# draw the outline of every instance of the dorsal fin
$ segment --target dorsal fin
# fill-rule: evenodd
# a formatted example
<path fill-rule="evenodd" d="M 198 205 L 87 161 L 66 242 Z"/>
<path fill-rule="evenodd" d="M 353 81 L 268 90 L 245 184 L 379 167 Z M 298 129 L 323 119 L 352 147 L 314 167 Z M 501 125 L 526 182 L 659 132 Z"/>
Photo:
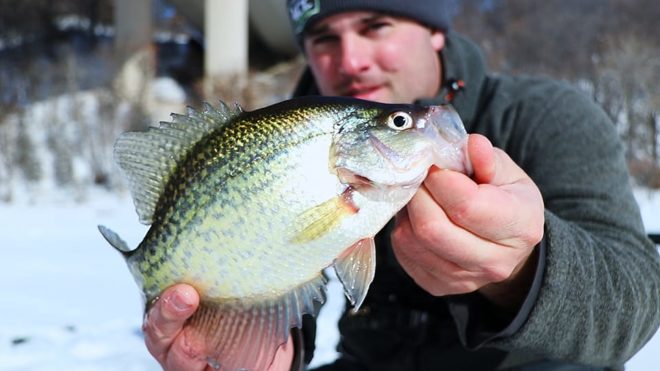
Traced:
<path fill-rule="evenodd" d="M 117 140 L 114 147 L 114 153 L 115 159 L 119 166 L 125 173 L 141 224 L 151 224 L 156 204 L 169 178 L 179 162 L 190 149 L 208 133 L 222 126 L 241 113 L 242 109 L 237 104 L 235 109 L 231 109 L 221 100 L 217 109 L 205 102 L 201 112 L 188 106 L 187 115 L 171 114 L 172 122 L 161 122 L 158 128 L 153 127 L 144 132 L 131 132 L 123 133 Z"/>

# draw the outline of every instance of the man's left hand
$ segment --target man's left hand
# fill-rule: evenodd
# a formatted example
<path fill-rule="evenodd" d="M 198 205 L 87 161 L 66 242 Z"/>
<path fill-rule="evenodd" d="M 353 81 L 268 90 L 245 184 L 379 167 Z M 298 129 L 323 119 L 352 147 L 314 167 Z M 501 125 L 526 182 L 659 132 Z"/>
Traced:
<path fill-rule="evenodd" d="M 397 214 L 395 227 L 392 234 L 393 249 L 401 265 L 417 284 L 435 296 L 469 293 L 477 290 L 497 305 L 507 307 L 518 305 L 527 291 L 534 271 L 532 253 L 542 238 L 544 227 L 544 204 L 539 189 L 529 176 L 504 152 L 492 146 L 488 139 L 480 135 L 471 134 L 468 141 L 468 152 L 474 171 L 472 177 L 455 171 L 432 168 L 420 189 L 405 208 Z"/>

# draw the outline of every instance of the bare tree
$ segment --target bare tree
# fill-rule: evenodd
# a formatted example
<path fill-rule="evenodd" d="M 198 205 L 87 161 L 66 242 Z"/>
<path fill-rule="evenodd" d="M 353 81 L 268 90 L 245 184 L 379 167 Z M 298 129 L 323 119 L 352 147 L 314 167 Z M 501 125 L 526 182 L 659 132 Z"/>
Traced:
<path fill-rule="evenodd" d="M 660 74 L 660 50 L 652 48 L 647 42 L 631 35 L 612 36 L 607 48 L 598 64 L 600 79 L 599 83 L 606 87 L 599 87 L 600 99 L 603 106 L 615 120 L 619 126 L 629 148 L 628 153 L 632 160 L 651 156 L 657 162 L 657 133 L 655 125 L 658 97 L 660 93 L 657 82 L 657 78 Z"/>
<path fill-rule="evenodd" d="M 545 74 L 571 81 L 593 95 L 616 124 L 626 144 L 629 161 L 643 161 L 660 168 L 659 159 L 658 108 L 660 104 L 660 85 L 657 80 L 660 75 L 660 40 L 657 29 L 657 21 L 660 17 L 660 4 L 655 0 L 549 0 L 541 2 L 531 2 L 523 0 L 464 0 L 459 2 L 459 14 L 455 23 L 457 30 L 467 34 L 482 45 L 492 68 L 503 72 Z"/>

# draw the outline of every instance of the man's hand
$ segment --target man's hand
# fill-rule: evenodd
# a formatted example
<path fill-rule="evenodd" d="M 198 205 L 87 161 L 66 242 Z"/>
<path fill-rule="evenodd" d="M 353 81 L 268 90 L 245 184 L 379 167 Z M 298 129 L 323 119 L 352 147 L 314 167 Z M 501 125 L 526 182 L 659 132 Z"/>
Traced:
<path fill-rule="evenodd" d="M 396 225 L 392 234 L 393 249 L 401 265 L 419 286 L 435 296 L 466 293 L 478 290 L 491 301 L 504 308 L 518 307 L 528 289 L 534 269 L 532 265 L 536 259 L 530 259 L 535 246 L 542 240 L 544 224 L 544 204 L 539 190 L 527 174 L 514 163 L 506 153 L 492 146 L 488 139 L 480 135 L 471 134 L 468 141 L 468 152 L 474 171 L 472 178 L 458 172 L 432 168 L 423 185 L 406 207 L 396 217 Z"/>
<path fill-rule="evenodd" d="M 193 349 L 187 344 L 183 330 L 186 320 L 192 315 L 199 305 L 199 296 L 192 286 L 181 284 L 166 289 L 150 311 L 144 321 L 143 328 L 147 348 L 165 370 L 204 370 L 207 366 L 207 360 L 198 356 L 202 351 Z"/>
<path fill-rule="evenodd" d="M 214 370 L 208 364 L 206 359 L 203 355 L 203 349 L 194 349 L 186 340 L 186 333 L 184 329 L 186 321 L 195 311 L 199 304 L 199 295 L 193 287 L 185 284 L 177 284 L 164 291 L 160 298 L 150 310 L 144 321 L 143 330 L 145 334 L 145 342 L 148 350 L 165 370 L 184 370 L 188 371 L 201 370 Z M 290 335 L 288 343 L 278 348 L 273 362 L 269 370 L 274 371 L 289 370 L 292 362 L 294 349 Z"/>

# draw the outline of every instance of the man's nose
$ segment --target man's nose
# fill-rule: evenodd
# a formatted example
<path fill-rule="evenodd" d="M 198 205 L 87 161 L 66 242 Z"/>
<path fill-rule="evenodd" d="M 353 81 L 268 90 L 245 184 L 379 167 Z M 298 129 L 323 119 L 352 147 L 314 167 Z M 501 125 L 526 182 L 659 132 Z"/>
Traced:
<path fill-rule="evenodd" d="M 370 49 L 368 44 L 356 35 L 349 35 L 342 38 L 340 66 L 340 71 L 342 74 L 350 76 L 359 74 L 369 69 L 371 64 Z"/>

